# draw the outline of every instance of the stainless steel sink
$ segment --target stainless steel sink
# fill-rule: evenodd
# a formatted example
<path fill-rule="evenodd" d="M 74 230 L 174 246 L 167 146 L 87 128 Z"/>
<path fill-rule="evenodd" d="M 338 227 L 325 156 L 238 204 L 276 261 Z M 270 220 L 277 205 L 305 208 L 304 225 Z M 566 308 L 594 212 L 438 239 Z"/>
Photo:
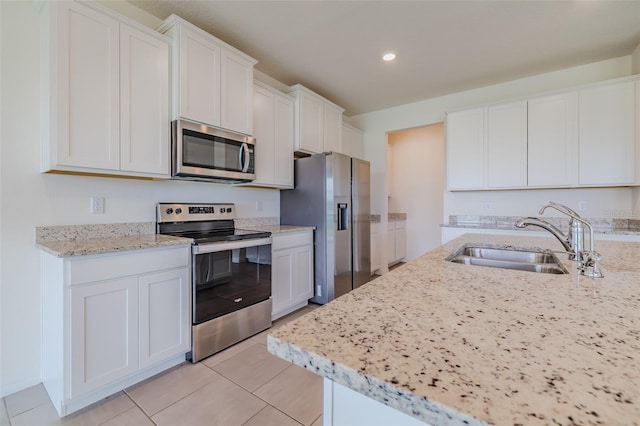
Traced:
<path fill-rule="evenodd" d="M 470 265 L 475 265 L 542 273 L 559 274 L 565 274 L 569 272 L 557 257 L 552 251 L 532 248 L 502 247 L 488 246 L 477 244 L 466 244 L 449 256 L 446 260 L 452 262 Z"/>

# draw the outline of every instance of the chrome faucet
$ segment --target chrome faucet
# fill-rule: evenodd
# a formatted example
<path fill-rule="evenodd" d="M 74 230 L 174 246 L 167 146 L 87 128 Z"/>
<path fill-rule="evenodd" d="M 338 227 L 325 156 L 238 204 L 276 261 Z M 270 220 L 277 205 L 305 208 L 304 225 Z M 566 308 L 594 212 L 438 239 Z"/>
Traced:
<path fill-rule="evenodd" d="M 582 275 L 599 278 L 603 276 L 599 264 L 602 256 L 594 250 L 594 244 L 593 227 L 589 222 L 580 217 L 580 215 L 568 207 L 558 203 L 550 202 L 539 210 L 539 214 L 543 214 L 546 209 L 550 207 L 570 217 L 569 230 L 566 235 L 554 225 L 542 219 L 533 217 L 525 217 L 518 220 L 513 224 L 518 228 L 524 228 L 527 226 L 536 226 L 546 230 L 556 237 L 568 253 L 570 260 L 576 260 L 578 269 Z M 590 250 L 584 251 L 584 229 L 583 225 L 589 229 L 590 235 Z"/>

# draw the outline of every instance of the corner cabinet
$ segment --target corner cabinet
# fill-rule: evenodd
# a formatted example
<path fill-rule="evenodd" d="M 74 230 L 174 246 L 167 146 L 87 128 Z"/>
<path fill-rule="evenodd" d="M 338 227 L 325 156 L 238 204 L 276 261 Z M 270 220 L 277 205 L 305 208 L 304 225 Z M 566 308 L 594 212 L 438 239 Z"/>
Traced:
<path fill-rule="evenodd" d="M 253 111 L 254 135 L 256 139 L 255 154 L 255 161 L 256 179 L 249 183 L 239 185 L 287 189 L 294 188 L 293 166 L 294 154 L 294 111 L 293 98 L 263 83 L 255 81 L 253 92 Z"/>
<path fill-rule="evenodd" d="M 309 304 L 308 300 L 314 296 L 314 263 L 313 230 L 308 230 L 276 234 L 272 234 L 272 321 Z"/>
<path fill-rule="evenodd" d="M 173 39 L 173 104 L 172 115 L 173 119 L 182 118 L 249 135 L 253 133 L 252 111 L 253 67 L 258 61 L 175 15 L 170 15 L 157 30 Z"/>
<path fill-rule="evenodd" d="M 185 355 L 190 349 L 190 277 L 189 272 L 190 246 L 174 247 L 149 249 L 112 254 L 59 258 L 46 253 L 42 254 L 43 334 L 42 380 L 59 415 L 64 416 L 184 361 Z"/>
<path fill-rule="evenodd" d="M 289 94 L 295 98 L 295 151 L 311 154 L 331 151 L 336 152 L 342 152 L 342 115 L 345 110 L 303 86 L 298 84 L 291 87 Z"/>
<path fill-rule="evenodd" d="M 169 41 L 166 37 L 90 2 L 62 2 L 46 2 L 42 12 L 42 41 L 43 63 L 42 118 L 43 122 L 41 168 L 43 172 L 66 172 L 123 175 L 154 178 L 169 178 Z"/>

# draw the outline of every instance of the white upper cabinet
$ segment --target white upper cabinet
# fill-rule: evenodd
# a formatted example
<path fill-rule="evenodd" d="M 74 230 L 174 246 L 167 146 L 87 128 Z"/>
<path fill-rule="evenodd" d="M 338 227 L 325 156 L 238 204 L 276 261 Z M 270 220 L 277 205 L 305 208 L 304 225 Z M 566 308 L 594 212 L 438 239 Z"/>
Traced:
<path fill-rule="evenodd" d="M 253 66 L 255 62 L 247 60 L 244 56 L 223 48 L 221 60 L 221 127 L 249 135 L 253 134 L 252 114 Z"/>
<path fill-rule="evenodd" d="M 253 134 L 252 119 L 253 68 L 257 61 L 199 28 L 175 15 L 170 15 L 157 30 L 173 38 L 174 71 L 173 77 L 174 96 L 172 118 L 183 118 L 249 135 Z"/>
<path fill-rule="evenodd" d="M 60 171 L 156 177 L 169 177 L 168 101 L 169 97 L 169 41 L 161 35 L 91 3 L 63 2 L 46 2 L 43 14 L 43 28 L 47 35 L 43 37 L 43 71 L 45 83 L 42 93 L 43 97 L 42 171 Z"/>
<path fill-rule="evenodd" d="M 587 185 L 634 184 L 635 175 L 635 85 L 633 81 L 623 82 L 579 90 L 579 132 L 580 137 L 579 172 L 579 184 Z"/>
<path fill-rule="evenodd" d="M 365 158 L 364 157 L 364 148 L 363 135 L 361 130 L 354 127 L 346 123 L 343 123 L 342 128 L 342 153 L 349 156 L 361 159 Z"/>
<path fill-rule="evenodd" d="M 527 183 L 527 105 L 526 101 L 491 106 L 487 110 L 487 187 L 494 188 L 526 187 Z"/>
<path fill-rule="evenodd" d="M 485 116 L 486 108 L 477 108 L 448 114 L 446 126 L 447 134 L 447 180 L 449 189 L 483 189 L 485 185 Z"/>
<path fill-rule="evenodd" d="M 533 99 L 528 101 L 528 185 L 534 187 L 573 186 L 577 184 L 578 159 L 576 94 L 572 92 Z"/>
<path fill-rule="evenodd" d="M 330 151 L 341 152 L 342 126 L 342 114 L 344 110 L 301 85 L 291 86 L 291 94 L 295 100 L 295 150 L 310 154 Z"/>
<path fill-rule="evenodd" d="M 294 112 L 293 99 L 261 82 L 256 81 L 254 85 L 253 100 L 254 109 L 253 116 L 254 137 L 256 138 L 255 155 L 255 161 L 256 179 L 245 185 L 254 186 L 284 188 L 294 188 L 293 175 L 294 127 L 293 120 Z"/>
<path fill-rule="evenodd" d="M 634 76 L 586 86 L 581 88 L 520 101 L 493 105 L 447 113 L 447 173 L 449 190 L 482 190 L 557 187 L 555 188 L 640 185 L 640 98 L 638 77 Z"/>
<path fill-rule="evenodd" d="M 173 92 L 175 96 L 174 103 L 173 119 L 180 117 L 215 126 L 220 126 L 220 79 L 221 67 L 220 63 L 221 49 L 209 37 L 185 24 L 170 30 L 166 34 L 174 38 L 174 46 L 178 45 L 176 53 L 174 49 L 174 69 L 179 71 L 173 75 L 175 87 L 179 89 Z"/>
<path fill-rule="evenodd" d="M 341 153 L 343 152 L 342 145 L 342 117 L 343 109 L 340 108 L 332 104 L 325 102 L 323 106 L 324 110 L 324 129 L 323 133 L 324 145 L 324 151 L 328 151 Z"/>
<path fill-rule="evenodd" d="M 168 89 L 169 79 L 169 51 L 167 43 L 122 23 L 120 34 L 121 57 L 120 66 L 121 106 L 120 111 L 121 169 L 134 172 L 148 172 L 160 174 L 167 173 L 169 162 L 169 93 Z"/>

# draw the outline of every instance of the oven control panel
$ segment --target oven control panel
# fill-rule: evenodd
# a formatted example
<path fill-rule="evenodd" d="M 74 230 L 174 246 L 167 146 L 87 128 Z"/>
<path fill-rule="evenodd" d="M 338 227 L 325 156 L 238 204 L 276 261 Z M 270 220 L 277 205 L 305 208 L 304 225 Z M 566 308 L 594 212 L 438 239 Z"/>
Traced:
<path fill-rule="evenodd" d="M 158 223 L 198 221 L 213 220 L 222 220 L 235 219 L 235 205 L 227 203 L 224 204 L 220 203 L 184 204 L 179 203 L 157 203 L 156 216 Z"/>

